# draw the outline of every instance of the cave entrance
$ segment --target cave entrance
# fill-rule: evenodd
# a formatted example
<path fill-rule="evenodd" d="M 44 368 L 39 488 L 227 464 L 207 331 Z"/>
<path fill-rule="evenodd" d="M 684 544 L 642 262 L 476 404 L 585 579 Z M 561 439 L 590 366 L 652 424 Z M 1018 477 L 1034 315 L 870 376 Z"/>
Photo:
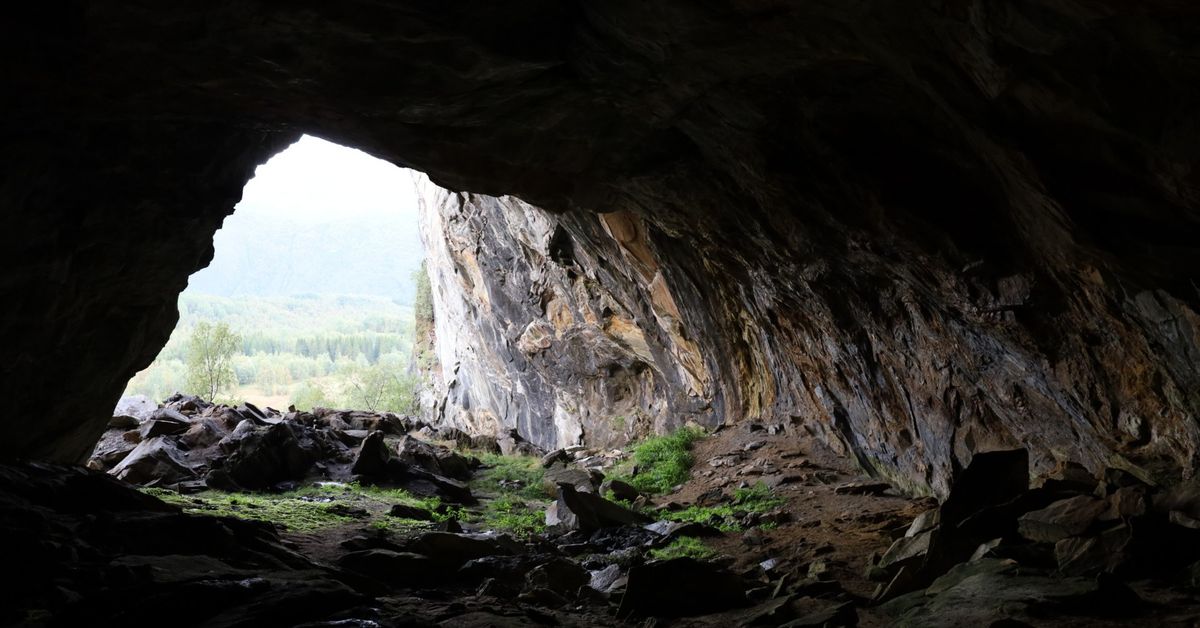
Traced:
<path fill-rule="evenodd" d="M 424 278 L 423 249 L 418 231 L 415 173 L 359 151 L 306 135 L 259 167 L 244 189 L 243 198 L 214 237 L 214 256 L 209 266 L 193 274 L 179 300 L 180 321 L 155 362 L 128 381 L 123 404 L 133 395 L 155 404 L 178 392 L 232 405 L 248 402 L 260 407 L 347 407 L 407 413 L 414 409 L 416 380 L 411 361 L 417 305 L 428 311 L 428 280 Z"/>

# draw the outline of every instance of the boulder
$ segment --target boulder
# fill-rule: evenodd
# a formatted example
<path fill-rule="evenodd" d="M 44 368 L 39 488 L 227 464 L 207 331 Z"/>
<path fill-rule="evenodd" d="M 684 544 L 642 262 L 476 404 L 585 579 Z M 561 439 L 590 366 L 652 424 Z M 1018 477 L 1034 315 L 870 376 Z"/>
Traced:
<path fill-rule="evenodd" d="M 595 570 L 590 572 L 588 586 L 600 592 L 607 593 L 624 584 L 621 568 L 616 564 L 611 564 L 601 569 Z"/>
<path fill-rule="evenodd" d="M 172 408 L 162 408 L 155 411 L 149 419 L 140 425 L 139 431 L 143 439 L 159 436 L 182 434 L 190 427 L 190 419 Z"/>
<path fill-rule="evenodd" d="M 405 504 L 393 504 L 388 513 L 391 516 L 405 519 L 409 519 L 423 521 L 433 521 L 433 516 L 431 512 L 425 509 Z"/>
<path fill-rule="evenodd" d="M 158 409 L 158 405 L 145 396 L 141 395 L 134 395 L 121 397 L 118 401 L 113 411 L 113 417 L 125 417 L 132 418 L 139 423 L 148 420 L 154 412 Z"/>
<path fill-rule="evenodd" d="M 1130 551 L 1132 547 L 1133 531 L 1129 526 L 1122 524 L 1091 537 L 1073 537 L 1060 539 L 1055 545 L 1054 554 L 1061 573 L 1074 576 L 1092 576 L 1104 572 L 1113 572 L 1131 560 Z"/>
<path fill-rule="evenodd" d="M 459 503 L 474 503 L 474 498 L 468 485 L 464 482 L 444 477 L 416 467 L 410 467 L 403 470 L 401 482 L 406 490 L 415 494 L 423 496 L 436 496 L 448 501 Z M 393 459 L 393 463 L 404 464 Z"/>
<path fill-rule="evenodd" d="M 614 498 L 631 502 L 637 499 L 641 495 L 640 491 L 631 485 L 618 479 L 609 479 L 602 483 L 600 490 L 600 495 L 607 495 L 610 490 Z"/>
<path fill-rule="evenodd" d="M 592 474 L 588 470 L 569 464 L 561 462 L 555 462 L 544 471 L 543 481 L 547 494 L 555 495 L 559 484 L 570 484 L 576 491 L 588 493 L 597 493 L 598 484 Z"/>
<path fill-rule="evenodd" d="M 352 468 L 354 474 L 375 478 L 383 478 L 393 474 L 402 467 L 396 460 L 393 464 L 391 450 L 384 441 L 385 435 L 382 431 L 376 431 L 368 434 L 359 446 Z"/>
<path fill-rule="evenodd" d="M 108 424 L 108 428 L 124 430 L 135 429 L 140 426 L 140 420 L 134 417 L 127 415 L 114 415 L 110 420 Z"/>
<path fill-rule="evenodd" d="M 194 421 L 180 437 L 179 441 L 190 449 L 203 449 L 218 444 L 228 433 L 222 421 L 208 416 L 202 416 Z"/>
<path fill-rule="evenodd" d="M 213 404 L 197 396 L 176 393 L 164 400 L 164 407 L 172 409 L 184 414 L 194 414 L 212 408 Z"/>
<path fill-rule="evenodd" d="M 1086 616 L 1122 615 L 1136 608 L 1136 598 L 1128 589 L 1110 580 L 1072 577 L 1064 578 L 1025 574 L 1012 560 L 987 558 L 957 565 L 932 583 L 927 589 L 899 597 L 880 606 L 879 611 L 891 620 L 890 625 L 948 628 L 965 626 L 1044 625 L 1046 612 L 1053 610 L 1060 612 L 1073 607 Z"/>
<path fill-rule="evenodd" d="M 923 557 L 928 553 L 933 532 L 931 529 L 912 536 L 904 536 L 894 542 L 880 559 L 879 567 L 885 568 L 918 557 Z"/>
<path fill-rule="evenodd" d="M 542 454 L 537 447 L 523 438 L 516 429 L 512 429 L 497 437 L 497 445 L 503 455 L 516 455 L 539 456 Z"/>
<path fill-rule="evenodd" d="M 410 435 L 406 435 L 402 438 L 397 446 L 397 457 L 409 466 L 418 467 L 437 475 L 457 480 L 468 480 L 471 476 L 472 462 L 465 457 L 444 447 L 434 445 L 420 440 Z"/>
<path fill-rule="evenodd" d="M 546 525 L 557 525 L 570 529 L 577 529 L 588 532 L 607 527 L 627 525 L 643 525 L 651 522 L 649 517 L 591 493 L 577 491 L 572 484 L 560 483 L 558 487 L 558 499 L 547 512 Z"/>
<path fill-rule="evenodd" d="M 521 548 L 514 546 L 503 537 L 442 532 L 427 532 L 404 543 L 402 547 L 405 551 L 427 556 L 433 560 L 441 567 L 451 567 L 456 570 L 468 561 L 489 556 L 510 555 Z"/>
<path fill-rule="evenodd" d="M 580 588 L 586 586 L 590 580 L 589 572 L 573 561 L 560 557 L 556 557 L 530 570 L 526 576 L 526 587 L 532 589 L 546 589 L 569 599 L 575 598 Z"/>
<path fill-rule="evenodd" d="M 1029 455 L 1026 449 L 1017 449 L 976 453 L 967 467 L 955 477 L 950 494 L 941 506 L 940 518 L 942 525 L 952 527 L 983 508 L 1004 503 L 1026 492 L 1029 487 Z"/>
<path fill-rule="evenodd" d="M 680 522 L 663 520 L 643 526 L 644 529 L 662 537 L 662 541 L 666 542 L 682 536 L 695 537 L 715 537 L 723 534 L 718 528 L 695 522 Z"/>
<path fill-rule="evenodd" d="M 1018 521 L 1018 531 L 1025 539 L 1041 542 L 1056 542 L 1067 537 L 1076 536 L 1085 532 L 1109 506 L 1106 501 L 1087 495 L 1081 495 L 1058 501 L 1042 509 L 1029 512 L 1020 517 Z"/>
<path fill-rule="evenodd" d="M 208 479 L 211 486 L 228 490 L 268 488 L 285 481 L 298 481 L 303 479 L 316 462 L 331 457 L 343 446 L 324 432 L 290 422 L 280 422 L 266 427 L 256 428 L 236 442 L 236 447 L 224 461 L 220 469 L 210 472 Z"/>
<path fill-rule="evenodd" d="M 420 554 L 393 551 L 388 549 L 377 548 L 351 552 L 340 557 L 337 562 L 341 567 L 372 579 L 394 585 L 415 585 L 425 582 L 436 565 L 429 557 Z"/>
<path fill-rule="evenodd" d="M 96 470 L 105 471 L 117 464 L 136 448 L 136 444 L 124 438 L 124 431 L 120 429 L 109 429 L 103 433 L 92 453 L 87 466 Z"/>
<path fill-rule="evenodd" d="M 117 478 L 134 484 L 147 485 L 165 485 L 195 478 L 196 474 L 186 462 L 182 453 L 170 439 L 161 436 L 142 440 L 122 461 L 108 472 Z"/>

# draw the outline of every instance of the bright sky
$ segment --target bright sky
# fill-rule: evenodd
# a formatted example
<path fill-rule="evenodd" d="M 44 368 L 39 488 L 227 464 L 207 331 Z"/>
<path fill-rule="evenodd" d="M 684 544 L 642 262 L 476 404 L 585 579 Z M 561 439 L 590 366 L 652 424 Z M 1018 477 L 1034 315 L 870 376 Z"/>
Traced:
<path fill-rule="evenodd" d="M 258 168 L 254 178 L 247 183 L 242 200 L 237 207 L 237 213 L 252 212 L 259 216 L 323 222 L 336 218 L 369 216 L 383 213 L 409 215 L 416 221 L 417 208 L 415 190 L 408 171 L 359 151 L 309 136 L 303 136 L 300 140 Z"/>
<path fill-rule="evenodd" d="M 411 294 L 410 276 L 423 257 L 418 228 L 419 221 L 413 173 L 354 149 L 306 136 L 259 167 L 244 189 L 242 200 L 214 237 L 215 254 L 211 264 L 193 275 L 188 284 L 192 292 L 227 296 L 289 294 L 308 292 L 326 294 L 376 294 L 403 298 Z"/>

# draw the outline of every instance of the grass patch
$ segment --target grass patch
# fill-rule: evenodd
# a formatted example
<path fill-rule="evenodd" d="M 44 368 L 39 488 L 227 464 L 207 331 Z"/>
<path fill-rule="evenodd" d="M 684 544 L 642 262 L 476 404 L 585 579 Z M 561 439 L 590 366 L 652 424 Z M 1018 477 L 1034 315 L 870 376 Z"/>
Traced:
<path fill-rule="evenodd" d="M 633 460 L 639 470 L 635 476 L 619 478 L 645 493 L 656 494 L 668 493 L 674 486 L 684 483 L 688 478 L 694 461 L 691 451 L 693 444 L 705 435 L 702 429 L 696 428 L 682 428 L 669 435 L 650 438 L 635 446 Z"/>
<path fill-rule="evenodd" d="M 697 538 L 684 536 L 677 538 L 667 545 L 650 551 L 651 558 L 661 560 L 686 557 L 702 560 L 709 560 L 716 557 L 717 553 Z"/>
<path fill-rule="evenodd" d="M 736 490 L 732 502 L 713 506 L 692 506 L 686 509 L 677 511 L 662 511 L 657 514 L 665 519 L 682 522 L 693 522 L 713 526 L 725 532 L 735 532 L 743 530 L 741 519 L 748 514 L 766 512 L 776 509 L 784 503 L 783 499 L 773 495 L 765 484 L 759 483 L 751 487 Z M 775 527 L 769 523 L 759 527 Z"/>
<path fill-rule="evenodd" d="M 538 458 L 530 456 L 507 456 L 489 453 L 478 456 L 486 468 L 478 469 L 470 483 L 472 490 L 491 495 L 515 494 L 527 499 L 539 499 L 544 500 L 550 497 L 543 484 L 544 471 Z"/>
<path fill-rule="evenodd" d="M 144 489 L 162 500 L 181 506 L 185 512 L 218 516 L 227 516 L 250 520 L 270 522 L 292 531 L 307 532 L 355 521 L 355 518 L 337 512 L 333 507 L 339 502 L 320 502 L 309 497 L 290 494 L 227 493 L 216 491 L 206 491 L 190 495 L 182 495 L 160 489 Z"/>
<path fill-rule="evenodd" d="M 293 532 L 309 532 L 357 522 L 371 525 L 376 528 L 397 531 L 428 528 L 428 522 L 397 518 L 386 514 L 392 505 L 400 503 L 425 509 L 431 512 L 435 521 L 443 521 L 449 518 L 464 518 L 460 507 L 443 507 L 439 499 L 417 497 L 401 489 L 356 484 L 327 484 L 312 485 L 284 493 L 257 493 L 227 492 L 212 490 L 186 495 L 163 489 L 147 488 L 142 490 L 165 501 L 179 506 L 187 513 L 237 517 L 243 519 L 269 522 Z M 367 511 L 365 517 L 351 516 L 348 512 L 355 510 Z"/>
<path fill-rule="evenodd" d="M 527 538 L 545 531 L 545 502 L 536 502 L 531 504 L 509 496 L 502 496 L 485 503 L 485 509 L 477 521 L 490 528 L 500 531 L 507 532 L 522 538 Z"/>

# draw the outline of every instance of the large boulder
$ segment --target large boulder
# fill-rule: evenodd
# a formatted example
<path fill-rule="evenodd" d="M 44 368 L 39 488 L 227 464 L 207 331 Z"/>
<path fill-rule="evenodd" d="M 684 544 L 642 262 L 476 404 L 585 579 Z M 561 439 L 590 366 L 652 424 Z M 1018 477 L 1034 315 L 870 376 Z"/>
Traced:
<path fill-rule="evenodd" d="M 187 463 L 183 454 L 171 439 L 161 436 L 142 440 L 122 461 L 109 471 L 114 477 L 134 484 L 149 485 L 160 485 L 171 484 L 196 478 L 196 474 Z"/>
<path fill-rule="evenodd" d="M 121 418 L 133 420 L 131 426 L 128 421 L 122 421 L 120 425 L 114 425 L 110 422 L 111 427 L 123 427 L 128 429 L 149 419 L 154 412 L 158 409 L 158 405 L 145 396 L 141 395 L 120 397 L 113 411 L 113 421 Z"/>
<path fill-rule="evenodd" d="M 87 464 L 88 468 L 100 471 L 106 471 L 118 463 L 134 450 L 136 444 L 125 437 L 125 429 L 109 429 L 102 434 Z"/>
<path fill-rule="evenodd" d="M 292 422 L 281 422 L 266 427 L 254 428 L 236 441 L 236 447 L 218 468 L 214 468 L 208 475 L 208 485 L 228 490 L 268 488 L 282 482 L 302 480 L 318 461 L 334 456 L 344 451 L 344 446 L 327 434 Z M 234 431 L 242 430 L 243 423 Z"/>
<path fill-rule="evenodd" d="M 471 470 L 474 465 L 472 460 L 446 448 L 422 441 L 410 435 L 405 435 L 397 445 L 397 456 L 400 460 L 408 465 L 421 468 L 437 475 L 462 481 L 468 480 L 471 476 Z"/>
<path fill-rule="evenodd" d="M 368 434 L 362 441 L 357 450 L 352 468 L 352 473 L 375 480 L 403 476 L 403 464 L 393 458 L 392 453 L 385 440 L 385 434 L 381 431 L 375 431 Z"/>
<path fill-rule="evenodd" d="M 591 493 L 577 491 L 573 485 L 561 482 L 558 486 L 558 498 L 547 511 L 545 520 L 547 525 L 590 532 L 604 528 L 627 525 L 643 525 L 653 522 L 649 517 Z"/>

